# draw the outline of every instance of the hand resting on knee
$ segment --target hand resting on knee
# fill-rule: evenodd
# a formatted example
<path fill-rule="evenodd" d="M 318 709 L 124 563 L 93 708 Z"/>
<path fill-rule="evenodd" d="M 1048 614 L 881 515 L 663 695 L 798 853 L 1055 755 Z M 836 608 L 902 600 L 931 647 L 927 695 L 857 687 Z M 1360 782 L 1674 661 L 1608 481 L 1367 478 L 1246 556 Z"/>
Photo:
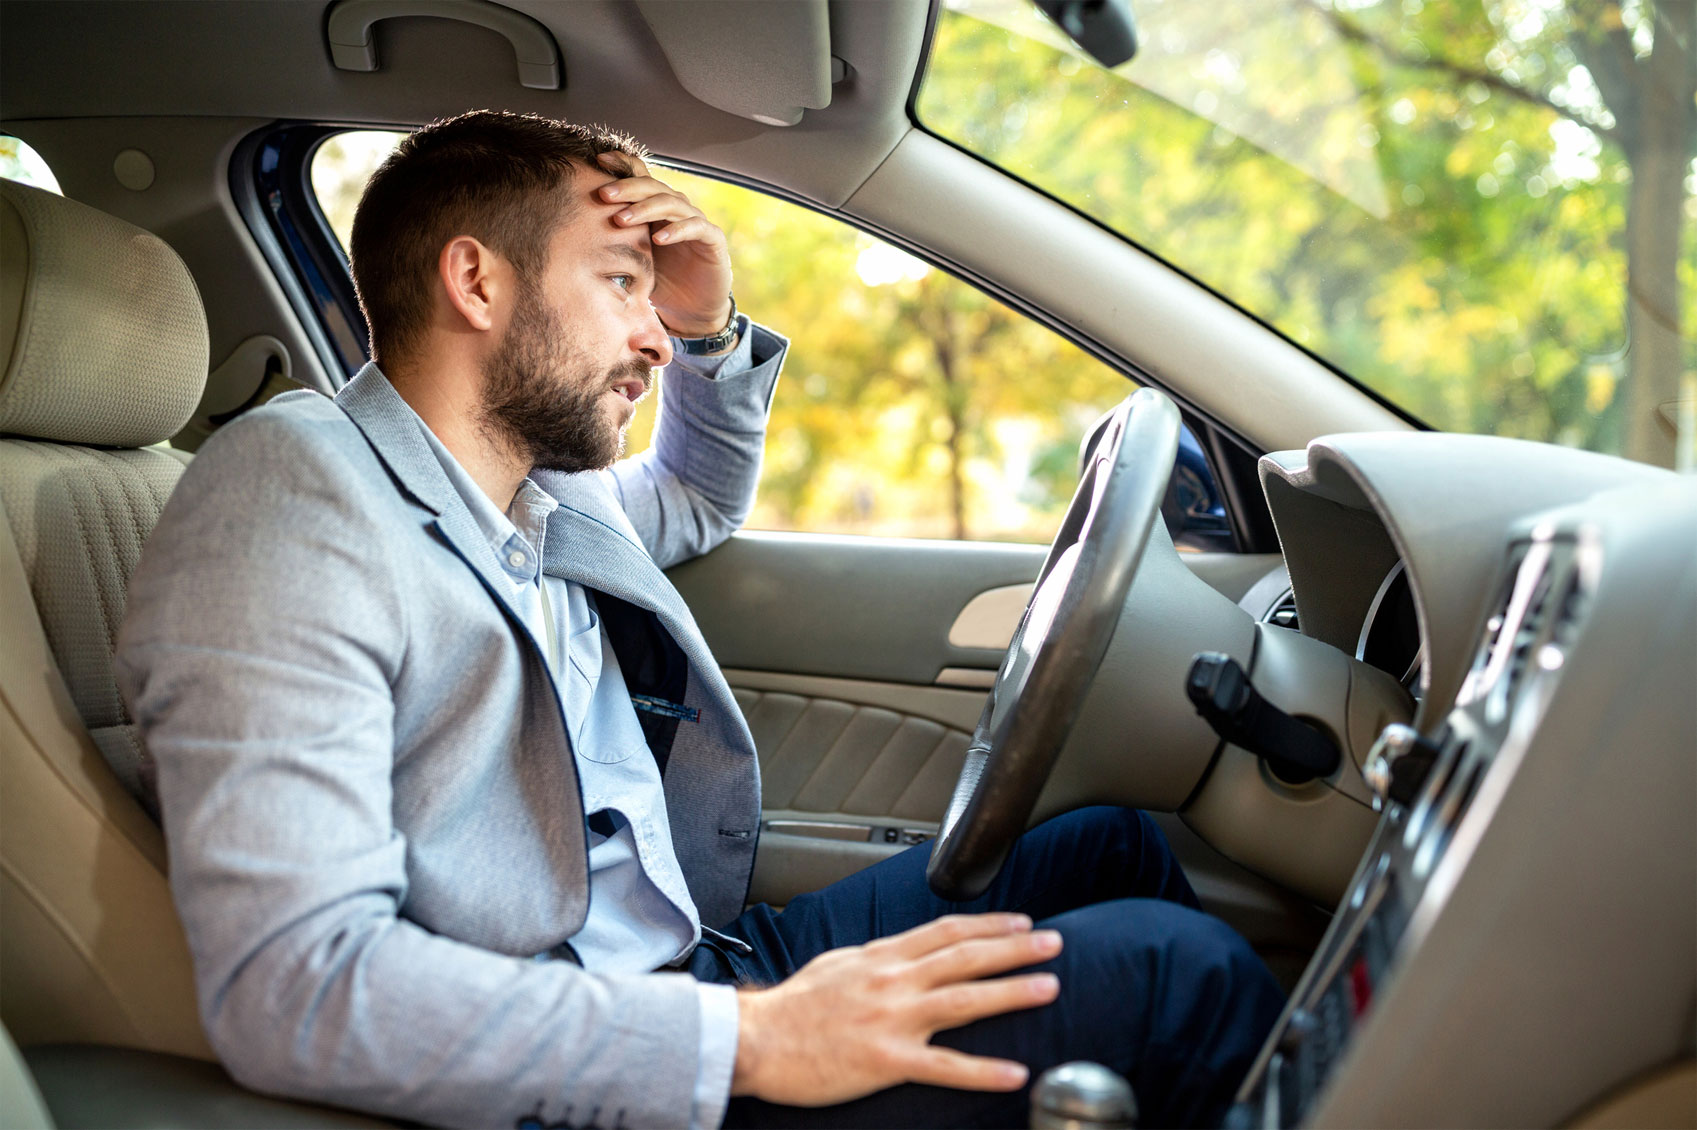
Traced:
<path fill-rule="evenodd" d="M 1050 1003 L 1059 995 L 1059 979 L 1050 972 L 1001 977 L 995 975 L 1054 958 L 1063 946 L 1059 932 L 1034 929 L 1025 915 L 995 913 L 946 916 L 901 934 L 821 954 L 776 987 L 739 992 L 739 1032 L 732 1093 L 795 1106 L 817 1106 L 844 1102 L 905 1082 L 984 1091 L 1015 1091 L 1027 1081 L 1027 1067 L 1013 1061 L 970 1055 L 929 1044 L 932 1034 L 991 1016 Z"/>

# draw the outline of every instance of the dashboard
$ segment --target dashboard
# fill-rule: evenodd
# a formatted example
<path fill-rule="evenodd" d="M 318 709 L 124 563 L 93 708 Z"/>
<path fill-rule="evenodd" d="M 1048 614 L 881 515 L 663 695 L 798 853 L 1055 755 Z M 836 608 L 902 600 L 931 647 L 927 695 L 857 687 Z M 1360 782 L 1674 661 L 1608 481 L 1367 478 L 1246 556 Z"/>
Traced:
<path fill-rule="evenodd" d="M 1488 437 L 1364 435 L 1319 439 L 1306 450 L 1266 456 L 1260 470 L 1287 564 L 1248 592 L 1242 604 L 1267 625 L 1319 638 L 1400 680 L 1418 704 L 1410 724 L 1387 726 L 1362 767 L 1378 822 L 1328 931 L 1242 1088 L 1228 1125 L 1244 1127 L 1490 1124 L 1555 1125 L 1571 1119 L 1589 1099 L 1660 1065 L 1691 1057 L 1697 1040 L 1697 494 L 1697 479 L 1585 453 Z"/>
<path fill-rule="evenodd" d="M 1353 657 L 1394 677 L 1417 702 L 1420 696 L 1419 677 L 1425 650 L 1411 582 L 1405 563 L 1399 558 L 1383 578 L 1362 621 Z M 1238 603 L 1261 623 L 1291 631 L 1301 631 L 1301 624 L 1287 570 L 1283 566 L 1273 570 L 1248 590 Z"/>

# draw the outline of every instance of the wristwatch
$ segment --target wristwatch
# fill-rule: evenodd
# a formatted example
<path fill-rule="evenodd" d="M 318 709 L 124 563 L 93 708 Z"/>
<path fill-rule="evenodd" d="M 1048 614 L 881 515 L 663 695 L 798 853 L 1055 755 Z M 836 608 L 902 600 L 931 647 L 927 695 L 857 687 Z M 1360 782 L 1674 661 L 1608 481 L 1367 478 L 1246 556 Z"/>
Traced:
<path fill-rule="evenodd" d="M 731 306 L 730 315 L 724 328 L 711 336 L 689 338 L 674 336 L 682 352 L 693 355 L 706 355 L 724 352 L 736 341 L 738 334 L 738 324 L 737 311 L 734 295 L 729 296 Z"/>

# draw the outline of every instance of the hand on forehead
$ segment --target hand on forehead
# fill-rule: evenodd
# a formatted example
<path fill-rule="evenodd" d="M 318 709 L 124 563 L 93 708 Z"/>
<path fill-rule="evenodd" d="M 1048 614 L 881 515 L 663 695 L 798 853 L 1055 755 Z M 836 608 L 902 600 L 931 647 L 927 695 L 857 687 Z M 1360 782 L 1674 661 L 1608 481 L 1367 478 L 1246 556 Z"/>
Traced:
<path fill-rule="evenodd" d="M 648 166 L 642 159 L 623 152 L 614 150 L 597 154 L 595 169 L 590 170 L 590 193 L 596 203 L 613 209 L 615 214 L 608 217 L 615 227 L 640 230 L 646 237 L 649 224 L 671 218 L 661 213 L 675 210 L 665 206 L 668 202 L 654 198 L 673 195 L 673 190 L 653 177 Z M 598 172 L 614 179 L 603 181 L 594 176 Z"/>
<path fill-rule="evenodd" d="M 731 266 L 724 232 L 681 192 L 654 177 L 645 160 L 617 150 L 598 154 L 597 169 L 614 178 L 593 188 L 593 195 L 604 204 L 617 206 L 610 219 L 614 226 L 646 237 L 641 241 L 653 249 L 654 286 L 649 300 L 668 328 L 686 337 L 701 337 L 721 331 L 731 314 Z"/>
<path fill-rule="evenodd" d="M 699 239 L 703 234 L 692 221 L 703 220 L 698 209 L 680 192 L 656 178 L 642 159 L 619 151 L 609 151 L 598 155 L 597 162 L 600 171 L 615 178 L 593 187 L 592 194 L 598 202 L 619 208 L 611 218 L 615 226 L 628 229 L 646 229 L 657 243 L 675 242 L 679 239 Z M 679 225 L 691 225 L 687 231 Z"/>

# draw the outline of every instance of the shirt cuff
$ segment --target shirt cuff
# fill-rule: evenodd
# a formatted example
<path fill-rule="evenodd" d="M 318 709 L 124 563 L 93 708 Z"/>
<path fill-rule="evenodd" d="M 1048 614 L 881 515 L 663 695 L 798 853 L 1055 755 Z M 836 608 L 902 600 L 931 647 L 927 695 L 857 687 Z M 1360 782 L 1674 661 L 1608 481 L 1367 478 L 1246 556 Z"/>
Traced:
<path fill-rule="evenodd" d="M 698 1069 L 695 1085 L 690 1130 L 717 1130 L 725 1115 L 738 1041 L 738 1002 L 735 988 L 728 985 L 698 983 L 700 1030 Z"/>
<path fill-rule="evenodd" d="M 746 315 L 739 312 L 737 316 L 738 336 L 736 345 L 726 353 L 715 355 L 689 354 L 674 346 L 673 364 L 710 381 L 745 371 L 753 367 L 753 342 L 752 323 Z"/>

